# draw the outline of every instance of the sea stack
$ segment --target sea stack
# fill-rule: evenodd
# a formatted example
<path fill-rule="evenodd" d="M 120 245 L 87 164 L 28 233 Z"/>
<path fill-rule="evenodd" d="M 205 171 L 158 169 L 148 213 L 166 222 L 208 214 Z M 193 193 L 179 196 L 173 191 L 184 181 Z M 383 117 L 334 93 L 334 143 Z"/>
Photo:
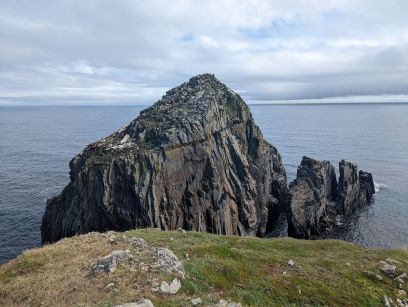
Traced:
<path fill-rule="evenodd" d="M 119 230 L 152 227 L 168 230 L 180 228 L 222 234 L 264 236 L 273 231 L 282 215 L 286 214 L 288 192 L 285 169 L 277 149 L 263 139 L 262 133 L 256 125 L 248 107 L 239 95 L 227 87 L 210 74 L 203 74 L 192 78 L 187 82 L 167 92 L 163 98 L 145 110 L 127 126 L 88 146 L 70 162 L 70 181 L 61 194 L 48 200 L 41 227 L 43 243 L 54 242 L 62 238 L 94 231 Z"/>
<path fill-rule="evenodd" d="M 336 211 L 337 183 L 335 170 L 329 161 L 318 161 L 308 157 L 304 156 L 297 170 L 297 178 L 290 184 L 290 188 L 289 223 L 289 234 L 294 237 L 307 238 L 320 235 L 326 231 L 326 227 L 331 223 L 326 223 L 325 219 L 329 216 L 328 212 Z"/>
<path fill-rule="evenodd" d="M 339 170 L 340 174 L 338 184 L 336 178 L 335 167 L 328 161 L 318 161 L 308 157 L 304 156 L 297 171 L 297 177 L 289 186 L 288 225 L 288 232 L 290 236 L 301 238 L 305 238 L 320 237 L 332 229 L 336 222 L 337 216 L 349 216 L 354 213 L 357 209 L 368 204 L 372 199 L 375 192 L 373 178 L 372 174 L 364 171 L 358 171 L 357 165 L 343 160 L 339 163 Z"/>
<path fill-rule="evenodd" d="M 359 208 L 365 205 L 371 201 L 373 194 L 375 194 L 375 189 L 372 174 L 364 171 L 358 171 L 357 165 L 343 160 L 339 164 L 339 170 L 340 174 L 339 178 L 338 197 L 338 209 L 342 215 L 348 216 L 354 213 Z"/>

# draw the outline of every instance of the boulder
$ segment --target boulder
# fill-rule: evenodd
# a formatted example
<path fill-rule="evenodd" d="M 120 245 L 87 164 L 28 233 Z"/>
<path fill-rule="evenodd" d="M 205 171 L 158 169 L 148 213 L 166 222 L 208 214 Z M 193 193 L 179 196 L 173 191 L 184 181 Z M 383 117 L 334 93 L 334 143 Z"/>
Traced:
<path fill-rule="evenodd" d="M 157 248 L 155 251 L 155 255 L 157 259 L 155 263 L 154 262 L 153 267 L 158 268 L 165 272 L 170 273 L 168 274 L 174 273 L 178 276 L 182 278 L 184 278 L 185 274 L 185 270 L 183 264 L 171 250 L 167 248 Z"/>
<path fill-rule="evenodd" d="M 327 161 L 318 161 L 308 157 L 304 156 L 297 171 L 297 178 L 289 185 L 289 215 L 288 219 L 289 227 L 289 235 L 304 238 L 309 238 L 314 235 L 320 235 L 333 223 L 328 223 L 324 220 L 330 217 L 329 212 L 335 211 L 335 202 L 337 195 L 337 181 L 334 167 Z"/>
<path fill-rule="evenodd" d="M 177 293 L 181 287 L 181 281 L 176 278 L 174 278 L 170 285 L 165 281 L 163 281 L 160 287 L 160 291 L 165 294 L 171 294 L 173 295 Z"/>
<path fill-rule="evenodd" d="M 274 232 L 280 216 L 285 215 L 288 193 L 285 169 L 277 149 L 264 140 L 262 133 L 256 125 L 248 107 L 239 95 L 209 74 L 192 77 L 188 82 L 168 91 L 162 99 L 140 113 L 138 117 L 129 124 L 110 135 L 89 145 L 70 162 L 70 182 L 59 195 L 48 200 L 41 227 L 42 243 L 54 242 L 62 238 L 95 231 L 115 230 L 120 231 L 131 229 L 153 227 L 168 230 L 182 229 L 232 235 L 264 236 Z"/>
<path fill-rule="evenodd" d="M 91 266 L 91 270 L 93 273 L 104 272 L 110 273 L 115 271 L 118 265 L 122 263 L 124 263 L 133 258 L 129 250 L 122 251 L 118 250 L 114 251 L 108 255 L 98 260 L 94 263 Z"/>
<path fill-rule="evenodd" d="M 382 263 L 380 267 L 380 270 L 386 275 L 390 276 L 394 276 L 396 273 L 397 269 L 396 265 L 386 263 Z"/>

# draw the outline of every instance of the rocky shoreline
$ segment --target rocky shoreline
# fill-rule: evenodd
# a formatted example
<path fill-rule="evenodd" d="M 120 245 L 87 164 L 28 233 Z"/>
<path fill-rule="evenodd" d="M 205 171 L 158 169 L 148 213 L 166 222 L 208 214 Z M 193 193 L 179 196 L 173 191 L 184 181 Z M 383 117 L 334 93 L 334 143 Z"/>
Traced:
<path fill-rule="evenodd" d="M 70 182 L 61 194 L 48 200 L 41 227 L 42 243 L 51 243 L 63 238 L 95 231 L 123 230 L 154 227 L 166 230 L 182 229 L 230 235 L 267 237 L 278 235 L 283 227 L 291 237 L 308 238 L 321 235 L 334 225 L 336 215 L 350 215 L 358 208 L 370 202 L 374 191 L 372 174 L 357 170 L 357 165 L 344 161 L 340 162 L 340 175 L 338 184 L 333 166 L 327 161 L 321 162 L 305 157 L 299 167 L 297 179 L 288 186 L 285 169 L 279 151 L 266 141 L 242 98 L 211 75 L 205 74 L 193 77 L 187 82 L 167 92 L 163 98 L 142 112 L 134 121 L 110 135 L 88 146 L 70 162 Z"/>

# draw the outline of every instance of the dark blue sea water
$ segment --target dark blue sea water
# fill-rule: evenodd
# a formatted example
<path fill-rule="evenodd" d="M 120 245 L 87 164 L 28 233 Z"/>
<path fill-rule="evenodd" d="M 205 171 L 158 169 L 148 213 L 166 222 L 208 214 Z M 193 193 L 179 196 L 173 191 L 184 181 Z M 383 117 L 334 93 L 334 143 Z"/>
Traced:
<path fill-rule="evenodd" d="M 284 159 L 289 181 L 294 179 L 297 166 L 304 154 L 317 159 L 326 159 L 337 165 L 339 160 L 343 158 L 358 163 L 360 168 L 372 172 L 376 183 L 380 190 L 375 197 L 375 202 L 363 210 L 354 218 L 344 224 L 333 236 L 358 243 L 366 247 L 383 248 L 408 246 L 408 105 L 358 105 L 252 105 L 251 110 L 266 139 L 278 148 Z M 102 107 L 0 107 L 0 263 L 14 257 L 24 249 L 40 245 L 40 225 L 47 198 L 60 192 L 69 181 L 68 164 L 71 158 L 82 150 L 84 146 L 112 132 L 135 118 L 143 107 L 131 107 L 106 106 Z"/>

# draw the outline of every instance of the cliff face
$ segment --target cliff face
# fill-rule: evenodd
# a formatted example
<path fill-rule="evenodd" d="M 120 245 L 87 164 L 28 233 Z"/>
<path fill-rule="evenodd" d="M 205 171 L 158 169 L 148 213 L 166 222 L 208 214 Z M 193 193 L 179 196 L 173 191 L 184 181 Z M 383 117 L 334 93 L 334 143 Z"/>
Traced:
<path fill-rule="evenodd" d="M 241 97 L 222 84 L 212 75 L 195 76 L 187 82 L 167 92 L 165 96 L 151 107 L 141 112 L 140 116 L 128 125 L 109 136 L 88 146 L 70 162 L 70 182 L 60 195 L 48 200 L 41 228 L 43 242 L 53 242 L 64 237 L 95 231 L 157 227 L 168 230 L 180 227 L 189 230 L 207 231 L 212 233 L 263 236 L 274 230 L 279 216 L 286 212 L 287 196 L 286 174 L 280 155 L 276 149 L 264 140 L 261 132 L 255 124 L 249 109 Z"/>
<path fill-rule="evenodd" d="M 290 236 L 305 238 L 316 237 L 323 234 L 335 225 L 337 215 L 344 216 L 348 216 L 355 212 L 358 208 L 368 204 L 372 199 L 375 192 L 372 174 L 362 171 L 358 171 L 357 165 L 343 160 L 339 163 L 339 171 L 340 173 L 338 185 L 334 168 L 329 161 L 321 162 L 304 156 L 297 171 L 297 178 L 289 185 L 289 227 L 288 231 Z"/>
<path fill-rule="evenodd" d="M 375 195 L 375 189 L 372 174 L 362 171 L 358 171 L 357 165 L 343 160 L 339 164 L 339 170 L 340 174 L 339 179 L 338 206 L 339 212 L 347 216 L 348 216 L 355 212 L 360 207 L 371 201 L 373 193 Z"/>
<path fill-rule="evenodd" d="M 304 156 L 297 171 L 297 177 L 290 185 L 290 203 L 289 234 L 296 237 L 308 238 L 314 235 L 319 235 L 323 233 L 327 224 L 325 219 L 328 215 L 328 211 L 332 212 L 336 210 L 335 202 L 337 194 L 337 183 L 335 170 L 328 160 L 321 162 Z"/>

